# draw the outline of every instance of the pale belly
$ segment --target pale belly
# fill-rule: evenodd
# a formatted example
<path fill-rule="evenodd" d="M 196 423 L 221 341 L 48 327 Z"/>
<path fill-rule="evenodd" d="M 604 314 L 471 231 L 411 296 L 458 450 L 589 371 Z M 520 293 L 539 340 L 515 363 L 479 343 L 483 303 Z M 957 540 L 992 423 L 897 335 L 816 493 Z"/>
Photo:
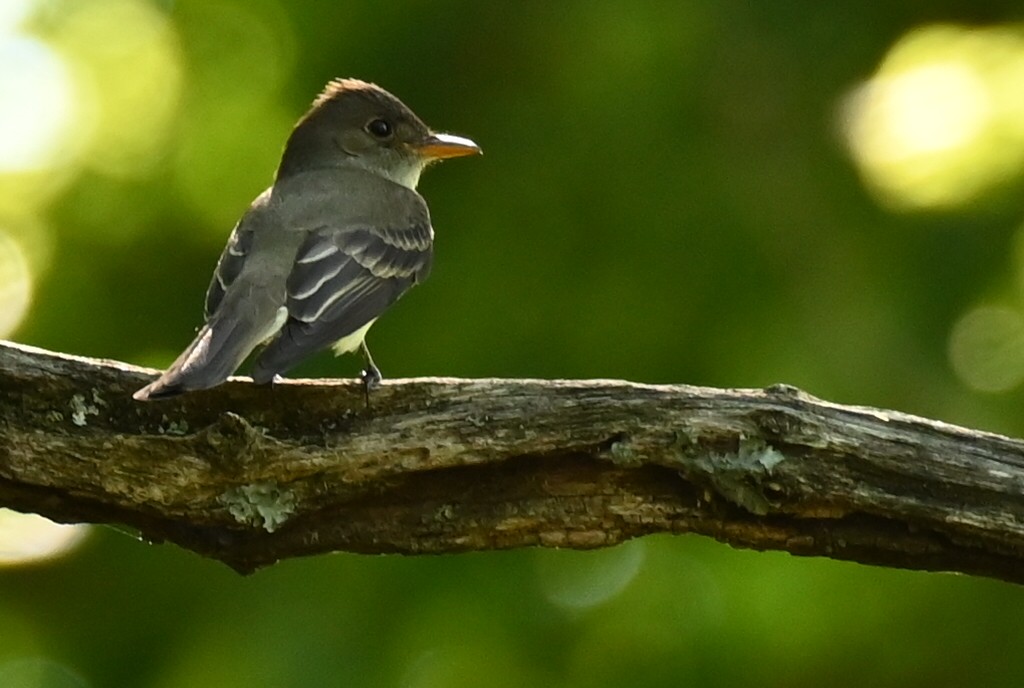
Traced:
<path fill-rule="evenodd" d="M 369 329 L 374 323 L 376 319 L 373 319 L 354 332 L 337 341 L 337 342 L 331 346 L 337 356 L 357 350 L 364 339 Z"/>

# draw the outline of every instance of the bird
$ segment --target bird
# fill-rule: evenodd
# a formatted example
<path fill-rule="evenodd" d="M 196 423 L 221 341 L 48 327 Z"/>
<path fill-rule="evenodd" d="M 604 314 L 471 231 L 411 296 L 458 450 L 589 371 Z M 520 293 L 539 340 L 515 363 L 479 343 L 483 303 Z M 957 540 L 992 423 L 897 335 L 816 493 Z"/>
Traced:
<path fill-rule="evenodd" d="M 348 78 L 331 80 L 296 124 L 286 143 L 273 183 L 252 202 L 235 226 L 218 261 L 205 298 L 205 319 L 194 339 L 164 373 L 132 395 L 138 401 L 162 399 L 219 385 L 237 370 L 253 351 L 261 347 L 252 364 L 252 380 L 260 385 L 273 382 L 305 358 L 333 344 L 336 354 L 361 351 L 366 366 L 360 376 L 367 394 L 383 379 L 365 342 L 367 331 L 389 306 L 430 274 L 434 233 L 425 199 L 415 190 L 422 171 L 434 161 L 482 153 L 471 139 L 433 131 L 399 99 L 376 84 Z"/>

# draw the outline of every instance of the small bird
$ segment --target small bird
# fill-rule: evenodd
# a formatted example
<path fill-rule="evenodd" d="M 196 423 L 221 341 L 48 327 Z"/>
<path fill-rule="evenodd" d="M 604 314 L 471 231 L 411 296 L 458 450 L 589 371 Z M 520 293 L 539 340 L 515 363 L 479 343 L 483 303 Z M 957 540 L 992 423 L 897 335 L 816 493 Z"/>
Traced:
<path fill-rule="evenodd" d="M 205 322 L 192 342 L 164 374 L 132 395 L 138 401 L 158 399 L 216 386 L 234 372 L 254 349 L 266 342 L 253 363 L 253 381 L 266 384 L 331 343 L 338 354 L 360 350 L 367 364 L 361 375 L 367 393 L 382 380 L 365 342 L 366 333 L 379 316 L 413 285 L 423 281 L 431 270 L 433 235 L 427 204 L 415 189 L 423 169 L 434 161 L 482 152 L 470 139 L 432 132 L 404 103 L 377 85 L 354 79 L 336 79 L 329 83 L 294 128 L 288 140 L 273 185 L 257 197 L 235 227 L 218 262 L 205 299 Z"/>

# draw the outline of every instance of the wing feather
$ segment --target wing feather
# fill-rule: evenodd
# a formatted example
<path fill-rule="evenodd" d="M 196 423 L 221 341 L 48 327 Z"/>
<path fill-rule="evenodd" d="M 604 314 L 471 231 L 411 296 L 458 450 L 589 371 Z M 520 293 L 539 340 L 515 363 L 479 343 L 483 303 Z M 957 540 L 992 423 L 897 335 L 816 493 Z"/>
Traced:
<path fill-rule="evenodd" d="M 254 233 L 252 226 L 240 222 L 234 229 L 219 259 L 212 279 L 207 291 L 205 306 L 205 317 L 207 321 L 215 313 L 228 289 L 241 273 L 247 256 L 252 246 Z"/>
<path fill-rule="evenodd" d="M 286 371 L 308 355 L 359 330 L 375 319 L 413 285 L 427 279 L 432 261 L 432 231 L 424 205 L 422 215 L 412 226 L 376 228 L 364 225 L 340 228 L 326 227 L 313 231 L 299 250 L 287 283 L 287 305 L 289 317 L 279 334 L 256 360 L 253 376 L 259 383 Z"/>

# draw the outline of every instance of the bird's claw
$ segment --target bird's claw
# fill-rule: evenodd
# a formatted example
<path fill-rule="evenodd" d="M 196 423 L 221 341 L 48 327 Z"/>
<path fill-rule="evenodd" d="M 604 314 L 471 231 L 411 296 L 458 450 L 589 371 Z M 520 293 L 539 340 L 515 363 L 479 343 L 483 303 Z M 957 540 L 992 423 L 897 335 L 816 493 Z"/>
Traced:
<path fill-rule="evenodd" d="M 360 378 L 363 384 L 364 395 L 366 406 L 368 409 L 370 405 L 370 391 L 379 387 L 382 379 L 380 371 L 376 366 L 371 364 L 360 373 Z"/>

